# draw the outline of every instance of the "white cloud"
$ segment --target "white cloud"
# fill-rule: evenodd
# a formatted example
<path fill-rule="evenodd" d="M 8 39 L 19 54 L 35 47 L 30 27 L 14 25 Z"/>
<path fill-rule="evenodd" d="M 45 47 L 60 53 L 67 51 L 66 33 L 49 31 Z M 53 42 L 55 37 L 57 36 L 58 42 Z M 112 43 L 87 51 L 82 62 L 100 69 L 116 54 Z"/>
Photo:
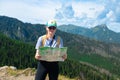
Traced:
<path fill-rule="evenodd" d="M 38 22 L 45 23 L 45 21 L 50 19 L 53 18 L 54 18 L 55 12 L 55 7 L 58 7 L 54 5 L 56 4 L 55 3 L 48 1 L 49 2 L 43 1 L 42 2 L 42 3 L 38 1 L 34 2 L 34 4 L 31 4 L 33 3 L 29 1 L 28 4 L 26 0 L 20 1 L 16 1 L 12 0 L 14 1 L 8 1 L 0 3 L 0 7 L 1 7 L 0 11 L 1 11 L 0 15 L 6 15 L 8 16 L 17 18 L 25 22 L 38 23 Z"/>
<path fill-rule="evenodd" d="M 108 28 L 114 31 L 119 32 L 120 32 L 120 23 L 113 22 L 108 24 L 107 23 Z"/>
<path fill-rule="evenodd" d="M 101 5 L 91 2 L 87 3 L 89 2 L 76 2 L 78 3 L 74 2 L 73 5 L 73 7 L 75 11 L 75 15 L 78 16 L 82 16 L 82 14 L 87 14 L 87 17 L 92 18 L 94 18 L 98 15 L 95 13 L 101 12 L 101 11 L 103 7 Z"/>
<path fill-rule="evenodd" d="M 56 12 L 55 18 L 60 19 L 65 18 L 69 19 L 74 18 L 74 11 L 71 4 L 67 5 L 63 4 L 61 8 L 57 9 Z"/>
<path fill-rule="evenodd" d="M 59 22 L 66 24 L 72 24 L 84 26 L 89 27 L 93 26 L 92 27 L 96 25 L 98 23 L 96 23 L 97 21 L 95 20 L 98 15 L 98 13 L 104 8 L 100 5 L 96 5 L 95 3 L 84 3 L 86 2 L 79 3 L 81 2 L 77 3 L 79 2 L 75 3 L 77 2 L 73 2 L 71 3 L 67 3 L 62 5 L 61 8 L 57 9 L 56 13 L 55 18 L 59 20 Z"/>
<path fill-rule="evenodd" d="M 120 1 L 118 0 L 82 0 L 69 0 L 69 2 L 66 0 L 0 0 L 0 15 L 4 15 L 16 18 L 25 22 L 35 23 L 39 23 L 43 24 L 47 22 L 46 21 L 52 18 L 56 18 L 58 22 L 58 24 L 73 24 L 81 26 L 89 27 L 93 27 L 99 24 L 106 24 L 108 25 L 110 29 L 115 30 L 120 32 L 119 23 L 120 25 Z M 113 27 L 114 26 L 116 27 Z"/>

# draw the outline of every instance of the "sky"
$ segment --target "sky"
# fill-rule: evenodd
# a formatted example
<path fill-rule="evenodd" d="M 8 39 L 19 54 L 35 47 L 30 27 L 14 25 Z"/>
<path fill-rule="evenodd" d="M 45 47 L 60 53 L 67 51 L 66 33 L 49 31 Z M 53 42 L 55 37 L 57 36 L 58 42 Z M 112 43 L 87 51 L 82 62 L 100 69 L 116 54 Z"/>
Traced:
<path fill-rule="evenodd" d="M 120 32 L 120 0 L 0 0 L 0 15 L 2 16 L 6 16 L 16 18 L 24 22 L 35 24 L 46 24 L 47 21 L 51 19 L 55 19 L 56 20 L 58 25 L 67 24 L 73 24 L 75 25 L 84 27 L 89 28 L 94 27 L 101 24 L 106 24 L 108 28 L 116 32 Z"/>

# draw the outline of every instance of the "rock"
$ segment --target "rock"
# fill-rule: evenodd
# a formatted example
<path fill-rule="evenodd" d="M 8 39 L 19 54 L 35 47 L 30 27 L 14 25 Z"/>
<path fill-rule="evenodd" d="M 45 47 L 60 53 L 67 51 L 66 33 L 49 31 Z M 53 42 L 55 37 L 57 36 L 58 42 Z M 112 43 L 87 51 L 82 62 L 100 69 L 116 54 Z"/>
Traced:
<path fill-rule="evenodd" d="M 4 67 L 0 67 L 0 70 L 3 70 L 9 68 L 8 66 L 2 66 Z"/>
<path fill-rule="evenodd" d="M 10 66 L 10 67 L 12 70 L 16 70 L 17 68 L 13 66 Z"/>

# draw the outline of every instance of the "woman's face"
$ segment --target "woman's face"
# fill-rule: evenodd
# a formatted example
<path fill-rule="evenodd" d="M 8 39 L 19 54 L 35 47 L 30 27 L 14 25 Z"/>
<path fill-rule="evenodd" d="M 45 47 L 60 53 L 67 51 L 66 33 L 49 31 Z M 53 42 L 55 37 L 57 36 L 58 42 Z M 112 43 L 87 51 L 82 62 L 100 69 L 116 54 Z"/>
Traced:
<path fill-rule="evenodd" d="M 54 35 L 56 31 L 56 27 L 52 26 L 50 27 L 46 27 L 47 33 L 51 35 Z"/>

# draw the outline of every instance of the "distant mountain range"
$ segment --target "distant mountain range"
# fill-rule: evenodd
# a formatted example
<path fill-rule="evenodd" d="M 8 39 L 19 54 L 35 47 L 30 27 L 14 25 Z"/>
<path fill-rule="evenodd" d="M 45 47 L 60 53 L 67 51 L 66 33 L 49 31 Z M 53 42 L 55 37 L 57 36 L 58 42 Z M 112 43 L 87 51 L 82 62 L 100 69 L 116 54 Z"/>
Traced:
<path fill-rule="evenodd" d="M 119 60 L 120 54 L 120 44 L 107 43 L 98 41 L 90 38 L 88 38 L 84 36 L 73 34 L 61 31 L 62 30 L 57 30 L 56 35 L 58 35 L 62 37 L 64 42 L 64 46 L 67 46 L 68 48 L 68 58 L 73 59 L 79 61 L 84 61 L 97 66 L 104 68 L 117 75 L 120 75 L 119 71 L 120 71 L 118 67 L 120 67 L 120 65 L 117 63 L 120 63 L 120 58 Z M 23 23 L 23 22 L 18 20 L 18 19 L 13 18 L 4 16 L 0 16 L 0 33 L 1 33 L 13 39 L 14 39 L 26 42 L 27 43 L 29 43 L 35 46 L 36 40 L 37 42 L 38 37 L 44 34 L 45 34 L 45 25 L 43 24 L 39 24 Z M 101 32 L 104 28 L 102 26 L 100 30 L 98 27 L 91 29 L 85 29 L 87 28 L 81 29 L 83 28 L 79 29 L 82 31 L 78 31 L 80 30 L 75 28 L 78 28 L 76 27 L 73 25 L 71 25 L 72 32 L 81 32 L 85 34 L 91 35 L 92 37 L 92 34 L 89 34 L 92 33 L 101 34 Z M 59 27 L 61 28 L 63 27 L 66 31 L 69 26 L 70 29 L 70 25 L 67 25 L 68 27 L 63 26 Z M 106 26 L 105 29 L 105 30 L 109 30 Z M 108 68 L 107 64 L 108 65 L 109 63 L 110 67 Z M 88 34 L 86 31 L 90 32 Z M 110 34 L 112 35 L 110 30 Z M 106 65 L 104 64 L 105 62 L 106 64 Z M 102 38 L 104 39 L 103 36 Z M 81 27 L 77 27 L 79 28 Z M 115 33 L 114 31 L 113 33 Z M 116 34 L 118 34 L 117 32 Z M 91 32 L 92 31 L 94 32 Z M 99 36 L 100 38 L 100 35 Z"/>
<path fill-rule="evenodd" d="M 62 25 L 58 27 L 58 29 L 69 33 L 76 34 L 77 34 L 91 38 L 101 41 L 109 42 L 116 43 L 120 43 L 120 33 L 117 33 L 113 31 L 108 29 L 108 27 L 104 24 L 99 25 L 92 28 L 86 28 L 79 26 L 77 26 L 69 24 L 70 25 Z"/>

